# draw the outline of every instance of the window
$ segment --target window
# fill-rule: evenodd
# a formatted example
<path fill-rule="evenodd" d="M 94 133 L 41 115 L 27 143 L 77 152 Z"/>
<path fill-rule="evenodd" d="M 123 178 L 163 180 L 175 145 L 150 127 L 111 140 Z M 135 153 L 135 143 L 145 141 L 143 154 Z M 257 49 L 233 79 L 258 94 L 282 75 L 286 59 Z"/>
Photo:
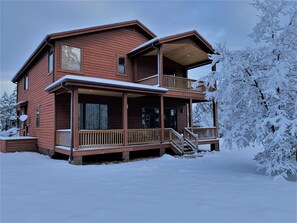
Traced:
<path fill-rule="evenodd" d="M 143 107 L 142 110 L 142 127 L 145 128 L 159 128 L 160 126 L 160 112 L 159 108 Z"/>
<path fill-rule="evenodd" d="M 25 74 L 24 79 L 24 90 L 28 90 L 28 84 L 29 86 L 28 80 L 29 82 L 28 78 L 28 74 Z"/>
<path fill-rule="evenodd" d="M 36 128 L 39 128 L 40 126 L 40 105 L 36 106 Z"/>
<path fill-rule="evenodd" d="M 121 74 L 125 74 L 125 57 L 118 57 L 118 73 Z"/>
<path fill-rule="evenodd" d="M 67 70 L 76 71 L 80 71 L 81 69 L 81 49 L 79 48 L 62 45 L 62 69 Z"/>
<path fill-rule="evenodd" d="M 48 53 L 48 72 L 51 73 L 53 72 L 54 63 L 53 52 L 54 52 L 53 48 L 50 48 L 49 52 Z"/>
<path fill-rule="evenodd" d="M 108 106 L 105 104 L 98 104 L 80 103 L 79 106 L 79 129 L 97 130 L 101 129 L 103 130 L 108 128 Z"/>

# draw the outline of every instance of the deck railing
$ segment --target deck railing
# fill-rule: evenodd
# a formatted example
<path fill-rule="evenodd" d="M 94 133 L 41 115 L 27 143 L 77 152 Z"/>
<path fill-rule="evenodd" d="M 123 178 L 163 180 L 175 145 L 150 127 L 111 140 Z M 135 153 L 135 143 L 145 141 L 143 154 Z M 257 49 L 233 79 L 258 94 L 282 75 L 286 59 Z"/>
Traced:
<path fill-rule="evenodd" d="M 204 88 L 203 82 L 199 82 L 198 85 L 196 84 L 197 80 L 190 79 L 176 76 L 168 75 L 164 74 L 163 77 L 163 87 L 176 90 L 201 93 L 205 93 L 205 86 Z M 144 84 L 153 86 L 158 85 L 158 75 L 154 75 L 135 81 L 140 84 Z"/>
<path fill-rule="evenodd" d="M 199 128 L 195 127 L 190 127 L 192 128 L 187 128 L 195 134 L 198 134 L 198 138 L 199 140 L 208 139 L 213 139 L 217 138 L 217 136 L 216 127 Z"/>
<path fill-rule="evenodd" d="M 174 76 L 168 75 L 164 75 L 163 81 L 163 85 L 164 87 L 178 90 L 187 91 L 192 91 L 200 93 L 204 93 L 205 92 L 205 88 L 203 84 L 203 82 L 199 82 L 198 86 L 196 86 L 196 84 L 197 80 L 189 79 L 181 77 Z"/>
<path fill-rule="evenodd" d="M 79 147 L 81 148 L 96 147 L 107 146 L 105 147 L 112 146 L 119 146 L 124 145 L 124 130 L 120 129 L 115 129 L 117 130 L 79 130 Z"/>
<path fill-rule="evenodd" d="M 141 79 L 136 81 L 137 83 L 142 84 L 149 85 L 153 86 L 158 85 L 158 76 L 157 74 L 155 75 L 144 78 Z"/>
<path fill-rule="evenodd" d="M 161 139 L 161 129 L 159 128 L 155 128 L 153 129 L 129 129 L 128 132 L 128 144 L 131 145 L 137 144 L 156 143 L 160 143 Z"/>
<path fill-rule="evenodd" d="M 70 129 L 59 129 L 61 130 L 56 130 L 56 144 L 57 146 L 61 146 L 70 147 L 71 145 L 71 141 L 70 143 L 71 138 L 70 136 L 71 132 Z"/>
<path fill-rule="evenodd" d="M 124 146 L 125 137 L 125 133 L 123 129 L 112 129 L 108 130 L 79 130 L 79 148 L 90 148 L 101 147 L 120 146 Z M 161 128 L 154 128 L 152 129 L 128 129 L 128 145 L 132 145 L 154 143 L 161 143 Z M 210 128 L 187 128 L 188 131 L 184 130 L 185 137 L 192 140 L 196 140 L 196 134 L 198 134 L 198 140 L 208 139 L 212 139 L 216 138 L 216 127 Z M 56 130 L 56 145 L 61 146 L 70 147 L 71 145 L 70 129 L 63 129 L 61 130 Z M 179 133 L 170 128 L 164 128 L 164 141 L 174 143 L 178 146 L 182 147 L 183 143 Z"/>

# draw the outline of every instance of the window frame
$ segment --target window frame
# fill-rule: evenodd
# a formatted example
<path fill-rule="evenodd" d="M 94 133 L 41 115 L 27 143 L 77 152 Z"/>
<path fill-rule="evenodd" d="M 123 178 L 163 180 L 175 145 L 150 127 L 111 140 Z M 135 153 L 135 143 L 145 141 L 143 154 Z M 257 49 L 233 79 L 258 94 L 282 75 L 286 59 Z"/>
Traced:
<path fill-rule="evenodd" d="M 52 46 L 48 51 L 48 73 L 53 73 L 54 69 L 54 49 Z M 51 59 L 52 57 L 52 63 L 50 63 Z"/>
<path fill-rule="evenodd" d="M 24 86 L 24 91 L 27 91 L 29 87 L 29 76 L 27 72 L 24 76 L 24 84 L 23 88 Z"/>
<path fill-rule="evenodd" d="M 82 72 L 82 68 L 83 62 L 82 64 L 83 56 L 83 48 L 81 47 L 70 45 L 62 43 L 60 49 L 61 54 L 60 57 L 61 59 L 60 60 L 61 66 L 60 64 L 60 69 L 64 71 L 73 72 L 80 73 Z M 80 50 L 80 61 L 79 66 L 80 64 L 80 68 L 79 70 L 75 70 L 67 69 L 63 68 L 63 46 L 74 48 L 76 48 Z"/>
<path fill-rule="evenodd" d="M 35 112 L 36 110 L 36 128 L 39 128 L 40 126 L 40 105 L 37 105 L 36 108 Z"/>
<path fill-rule="evenodd" d="M 123 55 L 117 55 L 117 74 L 122 75 L 126 75 L 127 73 L 127 56 Z M 124 72 L 122 73 L 119 68 L 120 68 L 120 59 L 123 58 L 124 60 Z"/>

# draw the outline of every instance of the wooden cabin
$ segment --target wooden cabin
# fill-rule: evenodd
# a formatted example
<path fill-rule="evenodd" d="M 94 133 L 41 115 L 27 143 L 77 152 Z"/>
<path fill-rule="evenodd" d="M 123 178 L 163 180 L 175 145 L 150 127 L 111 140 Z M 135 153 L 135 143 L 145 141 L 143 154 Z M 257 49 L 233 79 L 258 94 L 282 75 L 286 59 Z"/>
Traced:
<path fill-rule="evenodd" d="M 37 137 L 38 152 L 49 155 L 60 154 L 66 154 L 74 164 L 81 164 L 86 157 L 104 154 L 119 156 L 123 160 L 128 160 L 132 154 L 138 151 L 154 151 L 161 155 L 166 152 L 181 155 L 187 150 L 199 150 L 199 144 L 210 144 L 213 150 L 218 150 L 217 113 L 216 105 L 213 101 L 214 126 L 206 128 L 193 128 L 192 107 L 194 103 L 205 102 L 205 89 L 202 83 L 195 85 L 196 80 L 188 79 L 188 70 L 211 63 L 208 57 L 208 53 L 215 53 L 212 47 L 196 30 L 162 38 L 157 38 L 155 34 L 139 21 L 130 21 L 63 32 L 47 35 L 14 77 L 12 81 L 17 84 L 17 109 L 18 115 L 26 114 L 29 118 L 18 126 L 22 135 Z"/>

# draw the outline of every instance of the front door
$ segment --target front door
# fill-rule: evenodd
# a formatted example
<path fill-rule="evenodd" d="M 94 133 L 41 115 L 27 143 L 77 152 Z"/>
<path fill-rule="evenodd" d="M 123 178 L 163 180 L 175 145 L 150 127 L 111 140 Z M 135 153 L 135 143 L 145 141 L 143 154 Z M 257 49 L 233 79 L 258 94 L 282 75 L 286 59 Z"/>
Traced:
<path fill-rule="evenodd" d="M 172 129 L 177 130 L 177 109 L 165 109 L 165 114 L 163 115 L 165 115 L 164 119 L 165 117 L 164 124 L 165 128 L 174 128 Z"/>

